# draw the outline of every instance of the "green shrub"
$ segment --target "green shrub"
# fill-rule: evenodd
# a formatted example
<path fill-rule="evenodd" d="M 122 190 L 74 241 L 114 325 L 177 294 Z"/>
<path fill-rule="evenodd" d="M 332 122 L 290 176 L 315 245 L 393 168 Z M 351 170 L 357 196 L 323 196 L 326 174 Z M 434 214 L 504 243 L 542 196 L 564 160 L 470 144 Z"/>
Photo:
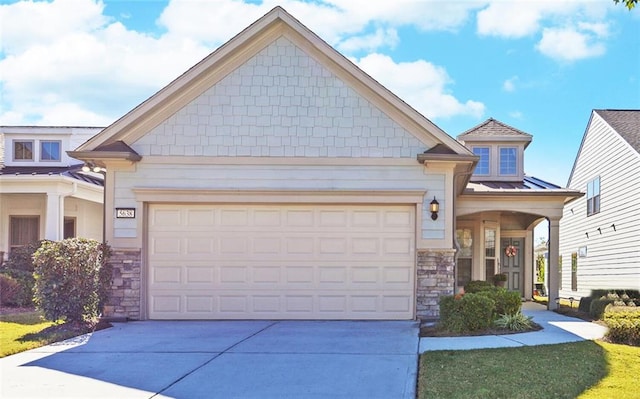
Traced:
<path fill-rule="evenodd" d="M 520 311 L 522 304 L 520 294 L 514 291 L 510 291 L 501 287 L 492 287 L 492 290 L 483 291 L 478 294 L 484 295 L 491 299 L 494 303 L 494 311 L 493 309 L 494 318 L 504 314 L 511 315 L 515 314 Z"/>
<path fill-rule="evenodd" d="M 0 272 L 13 278 L 20 284 L 20 289 L 16 296 L 16 305 L 25 307 L 33 305 L 33 291 L 35 280 L 33 276 L 34 266 L 32 257 L 34 253 L 40 246 L 43 241 L 36 241 L 27 245 L 13 249 L 10 254 L 8 260 L 1 265 Z"/>
<path fill-rule="evenodd" d="M 590 316 L 597 320 L 602 319 L 604 313 L 607 306 L 614 303 L 617 300 L 610 298 L 605 298 L 601 299 L 593 299 L 591 302 L 589 312 Z"/>
<path fill-rule="evenodd" d="M 0 305 L 7 306 L 18 306 L 18 298 L 22 289 L 22 288 L 18 281 L 12 277 L 8 275 L 4 274 L 0 274 Z"/>
<path fill-rule="evenodd" d="M 591 297 L 582 297 L 579 303 L 578 310 L 585 313 L 589 313 L 590 312 L 590 308 L 593 298 Z"/>
<path fill-rule="evenodd" d="M 590 297 L 595 299 L 596 298 L 600 298 L 615 294 L 620 297 L 625 296 L 631 299 L 640 299 L 640 291 L 631 289 L 597 289 L 591 291 Z"/>
<path fill-rule="evenodd" d="M 514 314 L 503 314 L 494 321 L 494 325 L 497 327 L 507 329 L 513 331 L 526 331 L 532 327 L 532 317 L 526 316 L 519 311 Z"/>
<path fill-rule="evenodd" d="M 491 326 L 493 319 L 494 302 L 486 296 L 472 293 L 463 295 L 441 297 L 440 302 L 440 317 L 439 328 L 449 331 L 457 333 L 487 329 Z"/>
<path fill-rule="evenodd" d="M 71 238 L 58 242 L 48 241 L 43 243 L 34 255 L 35 272 L 35 302 L 38 308 L 43 311 L 45 318 L 52 321 L 62 320 L 69 321 L 85 321 L 94 319 L 99 316 L 107 297 L 111 281 L 111 272 L 107 262 L 109 255 L 109 248 L 96 241 L 82 238 Z"/>
<path fill-rule="evenodd" d="M 604 314 L 604 321 L 609 329 L 605 337 L 611 342 L 636 346 L 640 346 L 640 309 L 636 307 L 608 307 Z"/>
<path fill-rule="evenodd" d="M 464 287 L 465 293 L 478 293 L 478 292 L 490 290 L 494 288 L 494 284 L 491 283 L 491 282 L 479 280 L 475 280 L 471 281 Z"/>

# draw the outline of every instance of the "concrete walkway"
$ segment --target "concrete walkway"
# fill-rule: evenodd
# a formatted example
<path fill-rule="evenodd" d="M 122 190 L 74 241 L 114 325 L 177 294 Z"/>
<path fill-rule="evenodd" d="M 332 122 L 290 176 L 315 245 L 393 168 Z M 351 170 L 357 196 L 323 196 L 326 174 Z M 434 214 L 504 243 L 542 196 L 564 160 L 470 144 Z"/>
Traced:
<path fill-rule="evenodd" d="M 562 315 L 552 311 L 548 311 L 545 306 L 532 302 L 524 302 L 522 311 L 525 315 L 533 317 L 533 321 L 542 326 L 542 330 L 533 332 L 514 334 L 464 337 L 426 337 L 420 338 L 420 353 L 437 350 L 460 350 L 527 346 L 553 344 L 599 339 L 603 337 L 606 332 L 606 328 L 598 324 Z"/>
<path fill-rule="evenodd" d="M 411 321 L 388 322 L 316 321 L 145 321 L 114 324 L 112 328 L 0 359 L 0 398 L 314 398 L 415 398 L 418 349 L 418 323 Z"/>

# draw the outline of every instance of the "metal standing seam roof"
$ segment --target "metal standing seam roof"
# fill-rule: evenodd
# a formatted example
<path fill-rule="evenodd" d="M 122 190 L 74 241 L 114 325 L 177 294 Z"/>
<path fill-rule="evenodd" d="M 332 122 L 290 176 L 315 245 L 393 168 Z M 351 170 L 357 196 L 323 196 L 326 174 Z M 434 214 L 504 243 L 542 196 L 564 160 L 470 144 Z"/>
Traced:
<path fill-rule="evenodd" d="M 0 169 L 0 177 L 12 175 L 23 176 L 33 175 L 31 176 L 56 175 L 66 176 L 81 181 L 103 187 L 104 183 L 103 179 L 92 175 L 83 173 L 81 169 L 82 169 L 83 164 L 64 167 L 58 167 L 10 166 L 6 166 L 2 169 Z"/>
<path fill-rule="evenodd" d="M 559 186 L 531 176 L 525 176 L 523 181 L 514 182 L 504 181 L 474 181 L 469 183 L 467 188 L 476 191 L 476 187 L 480 191 L 498 191 L 511 190 L 516 191 L 521 190 L 525 191 L 530 190 L 560 190 L 564 191 L 567 190 Z"/>

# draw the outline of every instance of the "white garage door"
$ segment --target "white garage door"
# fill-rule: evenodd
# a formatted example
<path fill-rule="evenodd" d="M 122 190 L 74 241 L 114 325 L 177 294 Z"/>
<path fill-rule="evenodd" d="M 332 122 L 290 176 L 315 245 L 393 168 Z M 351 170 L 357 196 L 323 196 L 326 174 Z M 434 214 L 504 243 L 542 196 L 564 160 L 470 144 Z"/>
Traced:
<path fill-rule="evenodd" d="M 153 319 L 410 319 L 414 317 L 415 213 L 412 206 L 278 205 L 157 205 L 149 207 L 149 286 L 149 317 Z"/>

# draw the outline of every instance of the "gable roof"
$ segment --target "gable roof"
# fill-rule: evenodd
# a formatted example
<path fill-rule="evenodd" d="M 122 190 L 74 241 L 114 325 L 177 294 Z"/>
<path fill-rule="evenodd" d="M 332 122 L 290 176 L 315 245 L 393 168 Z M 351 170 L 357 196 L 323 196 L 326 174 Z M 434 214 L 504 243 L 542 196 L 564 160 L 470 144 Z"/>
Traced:
<path fill-rule="evenodd" d="M 592 111 L 575 158 L 572 168 L 567 181 L 567 185 L 569 185 L 573 177 L 577 163 L 593 120 L 594 115 L 598 115 L 602 119 L 640 155 L 640 110 L 616 110 L 594 109 Z"/>
<path fill-rule="evenodd" d="M 471 128 L 457 136 L 458 140 L 465 141 L 494 141 L 498 140 L 511 141 L 522 141 L 526 142 L 525 149 L 532 140 L 532 135 L 492 118 L 490 118 L 485 121 Z"/>
<path fill-rule="evenodd" d="M 594 112 L 601 116 L 604 121 L 608 124 L 640 154 L 640 110 L 601 110 L 594 110 Z"/>
<path fill-rule="evenodd" d="M 88 152 L 92 152 L 92 158 L 99 159 L 101 149 L 117 141 L 130 145 L 142 137 L 152 129 L 245 62 L 249 58 L 279 37 L 285 36 L 317 59 L 340 78 L 347 79 L 356 91 L 386 112 L 393 119 L 420 140 L 430 142 L 436 141 L 448 147 L 456 154 L 467 156 L 472 155 L 469 150 L 352 63 L 279 6 L 273 9 L 158 92 L 78 148 L 72 156 L 82 159 L 88 159 Z"/>

